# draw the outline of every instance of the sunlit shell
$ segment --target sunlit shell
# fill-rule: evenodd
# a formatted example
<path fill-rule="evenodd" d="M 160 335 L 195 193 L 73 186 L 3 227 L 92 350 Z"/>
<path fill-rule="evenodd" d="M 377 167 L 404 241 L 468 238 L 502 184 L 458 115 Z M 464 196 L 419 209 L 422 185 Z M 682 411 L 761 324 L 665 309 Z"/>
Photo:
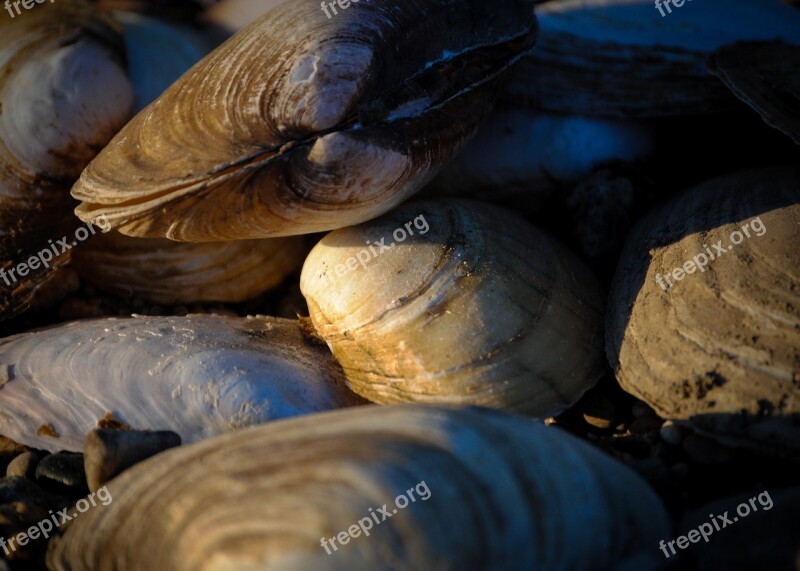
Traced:
<path fill-rule="evenodd" d="M 636 473 L 568 434 L 518 417 L 485 410 L 395 406 L 363 407 L 275 423 L 166 452 L 130 469 L 106 485 L 113 500 L 77 517 L 48 554 L 49 568 L 59 571 L 129 570 L 190 571 L 252 570 L 289 571 L 387 571 L 409 570 L 448 571 L 594 570 L 639 571 L 659 567 L 658 541 L 671 536 L 670 522 L 659 499 Z M 348 531 L 353 525 L 360 534 L 327 553 L 322 541 Z M 372 512 L 379 523 L 367 528 Z M 358 529 L 361 520 L 369 536 Z"/>
<path fill-rule="evenodd" d="M 607 327 L 607 353 L 621 386 L 645 401 L 664 418 L 690 421 L 697 428 L 731 443 L 797 455 L 800 451 L 800 209 L 800 168 L 775 168 L 736 173 L 704 183 L 640 221 L 630 235 L 612 287 Z"/>
<path fill-rule="evenodd" d="M 483 405 L 548 416 L 574 403 L 604 373 L 602 318 L 604 298 L 600 287 L 587 268 L 563 246 L 510 211 L 486 204 L 464 200 L 412 201 L 376 220 L 329 234 L 309 254 L 300 279 L 314 325 L 343 367 L 351 389 L 376 403 L 416 402 Z"/>
<path fill-rule="evenodd" d="M 83 203 L 76 211 L 83 220 L 104 214 L 122 234 L 190 241 L 213 241 L 294 235 L 336 229 L 376 217 L 417 191 L 473 132 L 492 101 L 499 76 L 532 47 L 535 23 L 530 0 L 509 0 L 500 5 L 474 0 L 456 3 L 425 0 L 413 4 L 384 0 L 363 2 L 328 19 L 316 0 L 298 0 L 283 4 L 234 36 L 192 69 L 126 126 L 87 168 L 71 192 Z"/>
<path fill-rule="evenodd" d="M 84 435 L 109 413 L 132 428 L 146 430 L 173 430 L 187 443 L 270 420 L 355 404 L 361 401 L 344 387 L 341 371 L 324 346 L 306 341 L 297 322 L 271 318 L 235 318 L 197 315 L 186 317 L 136 317 L 132 319 L 105 319 L 75 322 L 0 340 L 0 434 L 32 447 L 53 450 L 82 450 Z"/>

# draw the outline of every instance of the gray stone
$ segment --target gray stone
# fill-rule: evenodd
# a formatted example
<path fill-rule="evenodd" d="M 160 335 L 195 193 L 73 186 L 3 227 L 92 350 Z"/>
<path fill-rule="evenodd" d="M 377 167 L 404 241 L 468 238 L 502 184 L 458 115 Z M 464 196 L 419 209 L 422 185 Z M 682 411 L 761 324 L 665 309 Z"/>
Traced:
<path fill-rule="evenodd" d="M 100 488 L 107 482 L 128 468 L 161 452 L 170 448 L 180 446 L 181 440 L 179 435 L 170 431 L 158 431 L 154 432 L 95 429 L 87 435 L 84 447 L 84 468 L 90 490 L 95 491 Z"/>

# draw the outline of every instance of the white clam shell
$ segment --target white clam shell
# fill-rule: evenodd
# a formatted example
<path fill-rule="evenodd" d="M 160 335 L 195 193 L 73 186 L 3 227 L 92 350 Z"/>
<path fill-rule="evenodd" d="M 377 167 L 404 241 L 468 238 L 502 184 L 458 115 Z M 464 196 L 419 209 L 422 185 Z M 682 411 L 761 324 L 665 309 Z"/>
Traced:
<path fill-rule="evenodd" d="M 344 388 L 340 371 L 324 347 L 305 341 L 297 321 L 271 318 L 237 318 L 197 315 L 186 317 L 144 317 L 80 321 L 0 340 L 0 433 L 28 446 L 52 450 L 82 450 L 84 436 L 108 413 L 135 429 L 173 430 L 187 443 L 266 421 L 354 404 L 360 400 Z M 60 437 L 36 434 L 42 425 L 50 425 Z"/>
<path fill-rule="evenodd" d="M 113 501 L 77 517 L 49 554 L 49 568 L 60 571 L 121 570 L 198 571 L 246 570 L 295 571 L 517 571 L 524 570 L 573 571 L 607 569 L 627 571 L 656 569 L 663 558 L 657 541 L 671 536 L 669 521 L 660 500 L 636 473 L 567 433 L 521 418 L 486 410 L 412 406 L 363 407 L 275 423 L 166 452 L 130 469 L 107 485 Z M 327 554 L 320 542 L 350 528 L 360 520 L 385 504 L 390 517 L 373 526 L 369 536 L 361 534 Z M 415 500 L 393 514 L 398 496 L 416 488 Z"/>

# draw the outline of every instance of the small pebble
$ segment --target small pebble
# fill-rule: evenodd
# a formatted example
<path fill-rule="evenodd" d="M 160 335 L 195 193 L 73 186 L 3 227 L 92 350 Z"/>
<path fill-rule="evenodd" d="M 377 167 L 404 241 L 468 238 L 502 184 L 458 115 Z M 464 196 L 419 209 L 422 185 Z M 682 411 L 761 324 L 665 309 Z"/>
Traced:
<path fill-rule="evenodd" d="M 26 478 L 31 480 L 35 478 L 35 471 L 39 461 L 38 456 L 35 452 L 28 451 L 21 454 L 14 458 L 9 464 L 6 471 L 6 477 L 19 477 Z"/>
<path fill-rule="evenodd" d="M 603 397 L 597 397 L 586 402 L 584 407 L 583 420 L 592 426 L 603 429 L 611 428 L 614 424 L 616 413 L 616 408 L 611 401 Z"/>
<path fill-rule="evenodd" d="M 679 445 L 685 436 L 686 429 L 676 424 L 671 420 L 667 420 L 660 428 L 660 437 L 665 442 L 672 445 Z"/>
<path fill-rule="evenodd" d="M 65 495 L 74 496 L 87 494 L 88 490 L 83 467 L 83 455 L 79 453 L 67 452 L 59 452 L 44 457 L 40 460 L 35 473 L 37 483 L 46 489 Z"/>
<path fill-rule="evenodd" d="M 96 491 L 107 482 L 128 468 L 167 449 L 181 445 L 181 439 L 179 435 L 170 431 L 158 431 L 154 432 L 95 429 L 88 434 L 84 446 L 84 468 L 90 491 Z"/>

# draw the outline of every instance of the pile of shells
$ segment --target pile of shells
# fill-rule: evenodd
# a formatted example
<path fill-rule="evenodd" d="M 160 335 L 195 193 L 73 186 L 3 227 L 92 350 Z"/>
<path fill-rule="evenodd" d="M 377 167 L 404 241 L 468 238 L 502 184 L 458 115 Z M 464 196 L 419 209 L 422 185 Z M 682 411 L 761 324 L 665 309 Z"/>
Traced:
<path fill-rule="evenodd" d="M 0 20 L 0 570 L 257 570 L 328 571 L 753 569 L 796 571 L 797 541 L 792 534 L 800 467 L 800 168 L 796 166 L 800 131 L 800 8 L 781 0 L 692 2 L 628 0 L 346 0 L 158 1 L 80 0 L 67 3 L 12 3 Z M 738 508 L 761 512 L 703 546 L 691 538 L 715 516 Z"/>

